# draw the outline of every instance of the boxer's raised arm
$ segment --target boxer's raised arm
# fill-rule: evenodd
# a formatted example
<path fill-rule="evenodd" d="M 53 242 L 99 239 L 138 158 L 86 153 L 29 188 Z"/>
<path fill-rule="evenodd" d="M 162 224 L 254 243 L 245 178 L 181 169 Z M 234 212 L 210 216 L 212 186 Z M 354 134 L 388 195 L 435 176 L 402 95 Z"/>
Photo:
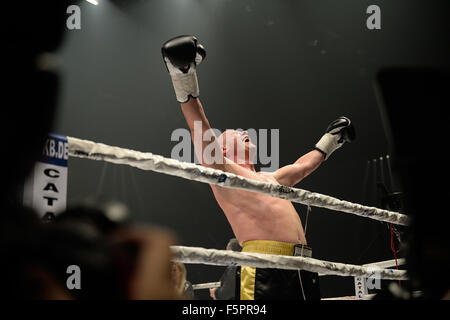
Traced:
<path fill-rule="evenodd" d="M 215 136 L 207 119 L 202 106 L 198 98 L 191 98 L 185 103 L 181 103 L 182 112 L 190 129 L 195 152 L 198 160 L 205 166 L 211 167 L 225 171 L 224 164 L 225 160 L 219 146 L 216 141 L 217 137 Z M 203 139 L 204 135 L 207 131 L 209 136 L 207 139 Z M 206 152 L 202 151 L 206 150 Z"/>
<path fill-rule="evenodd" d="M 274 173 L 274 177 L 281 185 L 293 186 L 298 183 L 307 176 L 319 167 L 323 160 L 327 160 L 334 151 L 338 149 L 346 142 L 352 142 L 355 138 L 355 130 L 350 120 L 345 117 L 340 117 L 329 125 L 324 134 L 315 146 L 315 150 L 312 151 L 299 158 L 295 163 L 281 168 Z"/>
<path fill-rule="evenodd" d="M 195 152 L 198 160 L 205 166 L 223 170 L 225 160 L 223 156 L 222 150 L 216 142 L 216 138 L 210 126 L 198 97 L 199 95 L 199 89 L 196 68 L 206 56 L 206 52 L 202 45 L 198 44 L 197 39 L 192 36 L 179 36 L 165 42 L 162 48 L 162 53 L 164 61 L 171 77 L 177 100 L 181 105 L 182 110 L 188 125 L 190 129 Z"/>
<path fill-rule="evenodd" d="M 299 158 L 294 164 L 288 165 L 283 167 L 279 169 L 274 173 L 274 177 L 280 184 L 288 186 L 294 186 L 319 167 L 324 159 L 324 155 L 318 150 L 314 150 Z"/>

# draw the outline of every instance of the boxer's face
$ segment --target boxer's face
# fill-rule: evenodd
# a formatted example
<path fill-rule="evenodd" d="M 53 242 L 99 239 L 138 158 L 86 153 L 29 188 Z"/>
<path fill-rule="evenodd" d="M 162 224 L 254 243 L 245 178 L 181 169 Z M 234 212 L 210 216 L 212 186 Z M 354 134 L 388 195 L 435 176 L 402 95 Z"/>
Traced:
<path fill-rule="evenodd" d="M 253 144 L 247 131 L 227 130 L 219 136 L 219 143 L 222 147 L 224 156 L 232 160 L 238 164 L 247 164 L 251 161 L 248 160 L 255 154 L 256 150 L 256 146 Z"/>

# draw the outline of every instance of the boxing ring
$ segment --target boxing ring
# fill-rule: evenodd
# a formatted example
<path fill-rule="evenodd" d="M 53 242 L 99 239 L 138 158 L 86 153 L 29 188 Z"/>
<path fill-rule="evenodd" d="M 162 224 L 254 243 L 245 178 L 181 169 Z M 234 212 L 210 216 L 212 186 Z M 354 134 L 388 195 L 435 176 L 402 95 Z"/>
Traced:
<path fill-rule="evenodd" d="M 67 137 L 69 146 L 69 156 L 132 166 L 144 170 L 148 170 L 208 184 L 213 184 L 223 187 L 250 191 L 265 194 L 309 206 L 319 207 L 376 220 L 404 226 L 409 225 L 409 217 L 403 214 L 374 207 L 369 207 L 301 189 L 265 182 L 253 180 L 230 173 L 190 163 L 184 162 L 154 154 L 135 151 L 71 137 Z M 405 270 L 397 270 L 389 268 L 397 264 L 393 260 L 363 265 L 354 265 L 327 261 L 304 257 L 237 252 L 196 247 L 172 246 L 173 256 L 173 261 L 191 264 L 201 264 L 221 266 L 234 266 L 243 265 L 251 267 L 297 270 L 301 269 L 317 273 L 321 276 L 331 275 L 355 277 L 355 288 L 358 281 L 365 282 L 365 279 L 375 278 L 389 280 L 407 280 L 407 274 Z M 218 287 L 218 282 L 194 285 L 194 289 L 204 289 Z M 343 299 L 364 299 L 369 297 L 363 289 L 353 297 L 343 297 Z M 404 260 L 398 258 L 397 265 L 404 264 Z"/>

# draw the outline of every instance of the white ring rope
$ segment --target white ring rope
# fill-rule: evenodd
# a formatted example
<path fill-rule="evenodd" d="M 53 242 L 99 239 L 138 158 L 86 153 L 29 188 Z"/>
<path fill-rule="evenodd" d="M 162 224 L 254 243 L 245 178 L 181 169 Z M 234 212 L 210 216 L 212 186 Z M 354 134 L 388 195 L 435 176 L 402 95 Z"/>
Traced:
<path fill-rule="evenodd" d="M 382 268 L 386 268 L 395 267 L 396 265 L 401 266 L 399 265 L 404 265 L 406 264 L 406 260 L 403 258 L 400 258 L 396 259 L 398 260 L 394 259 L 383 261 L 366 264 L 362 265 L 365 266 L 374 266 Z"/>
<path fill-rule="evenodd" d="M 192 284 L 193 290 L 210 289 L 217 288 L 221 287 L 221 282 L 208 282 L 210 283 Z"/>
<path fill-rule="evenodd" d="M 378 262 L 367 264 L 361 265 L 364 267 L 369 267 L 387 268 L 395 267 L 398 266 L 407 264 L 404 258 L 398 258 L 397 261 L 397 263 L 395 259 Z M 320 274 L 319 272 L 319 276 L 325 276 L 328 274 Z"/>
<path fill-rule="evenodd" d="M 372 266 L 362 266 L 332 262 L 305 257 L 250 253 L 244 252 L 236 252 L 225 250 L 208 249 L 196 247 L 176 246 L 171 247 L 174 256 L 172 260 L 176 262 L 192 264 L 201 264 L 225 266 L 232 265 L 241 265 L 260 268 L 273 268 L 289 270 L 298 270 L 300 269 L 319 273 L 323 275 L 332 275 L 374 278 L 390 280 L 408 280 L 407 275 L 405 270 L 384 269 Z"/>
<path fill-rule="evenodd" d="M 230 173 L 186 162 L 181 162 L 175 159 L 166 158 L 162 156 L 150 153 L 146 153 L 110 146 L 103 144 L 71 137 L 67 137 L 69 145 L 69 155 L 75 157 L 85 158 L 110 162 L 118 164 L 126 164 L 144 170 L 149 170 L 209 184 L 213 184 L 225 187 L 251 191 L 260 193 L 288 200 L 306 205 L 326 208 L 332 210 L 339 211 L 390 223 L 401 225 L 408 225 L 409 218 L 406 215 L 373 207 L 369 207 L 301 189 L 265 182 L 250 179 Z"/>

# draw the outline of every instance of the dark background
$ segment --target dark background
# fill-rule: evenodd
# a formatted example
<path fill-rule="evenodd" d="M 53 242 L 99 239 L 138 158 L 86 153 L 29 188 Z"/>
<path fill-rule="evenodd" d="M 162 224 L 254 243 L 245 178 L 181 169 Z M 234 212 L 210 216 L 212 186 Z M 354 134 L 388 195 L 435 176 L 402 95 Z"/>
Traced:
<path fill-rule="evenodd" d="M 176 128 L 187 128 L 160 53 L 161 44 L 172 37 L 183 34 L 196 35 L 207 51 L 207 58 L 198 68 L 201 100 L 212 127 L 222 130 L 230 128 L 280 129 L 280 166 L 290 164 L 313 147 L 330 121 L 341 115 L 351 118 L 357 129 L 357 140 L 334 153 L 330 159 L 297 187 L 360 203 L 373 204 L 364 194 L 367 160 L 387 155 L 387 146 L 373 89 L 373 81 L 377 71 L 384 66 L 426 66 L 449 68 L 449 52 L 443 44 L 449 40 L 444 29 L 446 14 L 441 1 L 269 0 L 216 0 L 110 1 L 95 6 L 81 2 L 81 30 L 68 31 L 61 53 L 63 83 L 56 125 L 53 132 L 170 157 L 174 143 L 169 139 Z M 129 167 L 71 158 L 69 168 L 68 203 L 74 205 L 91 196 L 103 195 L 121 200 L 129 206 L 135 221 L 167 227 L 176 233 L 179 245 L 223 249 L 233 234 L 208 185 L 156 173 L 142 171 Z M 353 264 L 361 264 L 393 258 L 387 224 L 314 207 L 308 221 L 307 240 L 312 247 L 314 258 Z M 321 277 L 322 297 L 354 295 L 353 278 Z M 187 264 L 188 279 L 193 283 L 218 281 L 223 271 L 223 267 Z M 381 30 L 367 30 L 366 25 L 366 9 L 371 3 L 381 7 Z M 294 204 L 305 224 L 305 206 Z M 208 291 L 197 292 L 199 298 L 208 299 Z M 423 145 L 418 152 L 429 153 Z"/>

